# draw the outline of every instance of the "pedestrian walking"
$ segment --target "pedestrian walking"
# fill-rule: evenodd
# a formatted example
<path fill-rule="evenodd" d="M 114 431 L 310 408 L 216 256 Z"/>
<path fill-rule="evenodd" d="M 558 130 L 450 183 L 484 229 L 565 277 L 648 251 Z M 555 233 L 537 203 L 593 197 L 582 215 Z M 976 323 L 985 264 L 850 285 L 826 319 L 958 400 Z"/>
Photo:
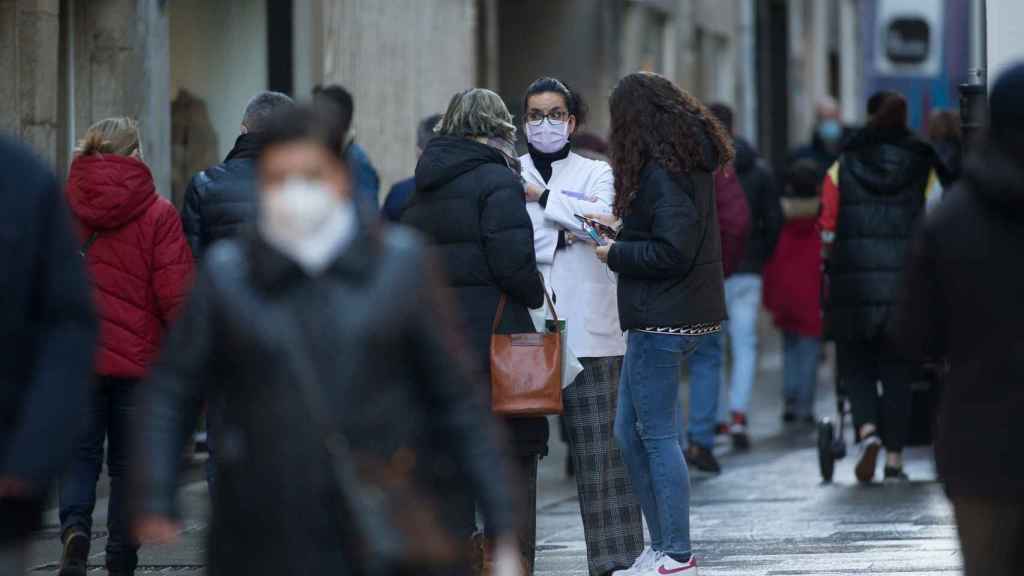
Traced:
<path fill-rule="evenodd" d="M 516 129 L 511 115 L 498 95 L 486 89 L 471 89 L 454 95 L 437 130 L 438 134 L 425 148 L 416 170 L 416 191 L 401 220 L 424 233 L 439 252 L 451 286 L 454 290 L 461 324 L 467 331 L 469 343 L 475 353 L 471 361 L 478 381 L 490 390 L 490 364 L 489 345 L 499 300 L 504 293 L 508 300 L 496 333 L 535 332 L 529 309 L 539 308 L 544 302 L 544 285 L 535 259 L 533 231 L 524 198 L 524 185 L 514 145 Z M 518 500 L 524 504 L 527 516 L 519 531 L 519 541 L 528 573 L 532 573 L 536 543 L 536 486 L 538 459 L 546 454 L 549 433 L 547 420 L 542 417 L 505 419 L 511 439 L 511 448 L 520 479 Z M 461 536 L 469 539 L 476 530 L 473 494 L 452 494 L 450 512 Z M 486 539 L 493 541 L 496 527 L 485 524 Z"/>
<path fill-rule="evenodd" d="M 25 574 L 31 534 L 38 527 L 54 481 L 64 471 L 79 429 L 81 411 L 90 396 L 88 380 L 93 365 L 96 325 L 83 262 L 61 190 L 51 170 L 23 146 L 0 136 L 0 194 L 4 199 L 4 209 L 0 211 L 0 242 L 6 247 L 0 265 L 0 278 L 4 300 L 0 310 L 0 349 L 0 485 L 0 574 Z"/>
<path fill-rule="evenodd" d="M 854 421 L 862 445 L 855 472 L 859 481 L 867 483 L 874 478 L 879 453 L 884 444 L 887 453 L 884 474 L 886 480 L 904 480 L 902 451 L 909 434 L 911 399 L 910 386 L 916 367 L 901 354 L 892 339 L 890 321 L 913 227 L 924 210 L 928 192 L 938 181 L 938 159 L 932 147 L 915 136 L 907 126 L 907 102 L 901 94 L 882 91 L 869 100 L 868 112 L 871 117 L 867 127 L 850 140 L 838 162 L 829 170 L 824 183 L 819 227 L 829 259 L 830 293 L 829 311 L 831 332 L 836 340 L 842 379 L 851 399 Z M 877 393 L 879 380 L 884 394 Z"/>
<path fill-rule="evenodd" d="M 990 124 L 985 135 L 969 153 L 961 182 L 938 209 L 930 213 L 914 238 L 899 318 L 900 338 L 913 358 L 948 361 L 935 443 L 939 474 L 955 510 L 966 576 L 1006 576 L 1024 573 L 1024 507 L 1019 496 L 1024 492 L 1024 449 L 1020 443 L 1024 430 L 1019 411 L 1024 402 L 1021 326 L 1024 322 L 1024 309 L 1019 302 L 1024 290 L 1024 272 L 1018 264 L 1024 245 L 1024 113 L 1019 105 L 1024 94 L 1024 64 L 1016 64 L 998 77 L 990 97 Z"/>
<path fill-rule="evenodd" d="M 519 158 L 527 188 L 527 208 L 533 224 L 537 263 L 552 293 L 559 319 L 566 321 L 568 348 L 579 358 L 584 370 L 563 390 L 564 416 L 568 441 L 576 479 L 587 550 L 589 573 L 593 576 L 604 576 L 631 566 L 644 547 L 641 511 L 613 433 L 620 373 L 626 345 L 618 320 L 615 278 L 594 255 L 594 243 L 577 216 L 589 214 L 611 215 L 615 192 L 611 167 L 606 162 L 584 158 L 574 151 L 574 136 L 586 119 L 586 109 L 579 95 L 558 79 L 543 76 L 532 83 L 526 91 L 523 102 L 528 153 Z"/>
<path fill-rule="evenodd" d="M 794 149 L 790 154 L 789 163 L 804 159 L 810 159 L 818 163 L 821 170 L 827 170 L 838 158 L 845 144 L 856 132 L 842 123 L 840 111 L 838 102 L 830 96 L 825 96 L 816 102 L 814 129 L 810 141 Z"/>
<path fill-rule="evenodd" d="M 733 136 L 736 155 L 734 166 L 749 209 L 750 231 L 740 261 L 732 275 L 727 269 L 725 285 L 728 316 L 727 330 L 732 358 L 732 367 L 729 387 L 729 431 L 734 447 L 741 450 L 749 447 L 748 416 L 751 394 L 757 378 L 758 356 L 758 326 L 762 297 L 762 268 L 774 251 L 784 221 L 774 174 L 767 161 L 761 157 L 750 143 L 734 133 L 734 115 L 731 108 L 723 104 L 712 104 L 710 109 Z"/>
<path fill-rule="evenodd" d="M 223 162 L 199 172 L 192 178 L 187 189 L 181 214 L 182 224 L 195 258 L 199 261 L 214 242 L 235 237 L 256 222 L 258 200 L 256 190 L 256 163 L 265 138 L 265 130 L 271 117 L 295 105 L 289 96 L 276 92 L 262 92 L 249 99 L 243 114 L 240 134 Z"/>
<path fill-rule="evenodd" d="M 345 87 L 336 84 L 324 86 L 319 85 L 314 88 L 313 93 L 314 102 L 334 106 L 343 138 L 342 144 L 348 165 L 352 168 L 355 197 L 358 201 L 360 209 L 376 214 L 379 209 L 380 202 L 379 198 L 380 182 L 379 176 L 366 151 L 356 140 L 356 135 L 354 131 L 355 105 L 353 96 Z"/>
<path fill-rule="evenodd" d="M 394 184 L 390 190 L 381 209 L 381 215 L 384 220 L 391 222 L 400 222 L 401 215 L 415 191 L 415 175 Z M 422 154 L 426 146 L 435 135 L 435 130 L 442 117 L 439 113 L 424 118 L 418 125 L 416 138 L 417 142 L 416 154 L 417 160 Z"/>
<path fill-rule="evenodd" d="M 800 422 L 814 424 L 814 405 L 822 332 L 821 290 L 822 282 L 821 242 L 816 220 L 819 212 L 821 184 L 824 176 L 817 163 L 809 159 L 795 161 L 789 168 L 785 178 L 785 193 L 782 199 L 782 209 L 786 220 L 775 250 L 763 267 L 765 306 L 771 314 L 775 325 L 783 334 L 783 423 Z"/>
<path fill-rule="evenodd" d="M 649 73 L 633 73 L 620 80 L 610 98 L 612 157 L 616 193 L 613 211 L 623 222 L 617 239 L 596 248 L 597 256 L 618 274 L 617 298 L 621 328 L 628 331 L 615 431 L 650 533 L 650 545 L 627 573 L 697 575 L 697 561 L 692 552 L 689 524 L 689 478 L 680 442 L 681 426 L 678 407 L 680 364 L 696 348 L 701 338 L 719 332 L 725 317 L 720 238 L 714 195 L 714 173 L 732 160 L 732 146 L 724 129 L 703 104 L 663 77 Z"/>
<path fill-rule="evenodd" d="M 722 470 L 713 451 L 717 425 L 724 359 L 724 333 L 720 331 L 701 338 L 689 359 L 690 379 L 690 397 L 685 444 L 685 454 L 688 464 L 701 471 L 716 474 Z M 745 195 L 733 167 L 727 164 L 714 173 L 714 195 L 721 240 L 722 264 L 723 274 L 726 281 L 735 272 L 743 256 L 750 231 L 750 212 Z"/>
<path fill-rule="evenodd" d="M 104 462 L 104 445 L 110 488 L 105 566 L 111 574 L 132 575 L 138 562 L 138 546 L 131 534 L 127 508 L 128 472 L 133 466 L 130 451 L 138 385 L 157 353 L 162 336 L 180 309 L 190 286 L 193 261 L 178 215 L 172 204 L 157 194 L 152 174 L 142 159 L 141 137 L 135 122 L 127 117 L 105 119 L 88 128 L 69 171 L 67 197 L 79 227 L 83 253 L 90 273 L 101 324 L 92 395 L 79 417 L 83 424 L 69 468 L 60 484 L 59 499 L 63 552 L 59 576 L 85 576 L 91 541 L 97 482 Z"/>
<path fill-rule="evenodd" d="M 272 118 L 294 106 L 293 100 L 285 94 L 270 91 L 258 93 L 250 99 L 243 113 L 239 135 L 224 162 L 197 173 L 189 183 L 181 213 L 182 225 L 195 259 L 200 261 L 212 245 L 219 241 L 236 237 L 253 226 L 257 217 L 258 197 L 256 187 L 256 165 L 266 137 L 265 132 Z M 210 397 L 207 401 L 205 442 L 209 456 L 206 467 L 206 474 L 211 495 L 215 492 L 214 487 L 216 476 L 217 454 L 219 450 L 218 433 L 223 399 Z"/>
<path fill-rule="evenodd" d="M 959 112 L 948 109 L 935 109 L 930 115 L 928 121 L 928 139 L 936 151 L 944 169 L 940 174 L 942 186 L 948 188 L 957 182 L 963 174 L 963 142 Z M 941 190 L 936 199 L 941 198 Z"/>
<path fill-rule="evenodd" d="M 506 478 L 511 471 L 500 456 L 498 427 L 482 409 L 464 366 L 460 338 L 450 316 L 451 298 L 441 287 L 437 268 L 420 239 L 401 227 L 378 228 L 357 208 L 335 121 L 320 110 L 302 108 L 283 115 L 267 130 L 259 163 L 259 218 L 256 231 L 211 248 L 183 316 L 172 331 L 162 357 L 147 383 L 143 429 L 142 513 L 136 526 L 142 538 L 163 541 L 176 535 L 175 498 L 182 441 L 194 423 L 200 398 L 218 393 L 226 397 L 221 459 L 208 551 L 211 573 L 248 575 L 313 574 L 464 574 L 464 549 L 445 528 L 433 487 L 441 476 L 480 503 L 485 517 L 501 539 L 501 574 L 516 574 L 519 558 L 514 542 L 516 504 Z"/>

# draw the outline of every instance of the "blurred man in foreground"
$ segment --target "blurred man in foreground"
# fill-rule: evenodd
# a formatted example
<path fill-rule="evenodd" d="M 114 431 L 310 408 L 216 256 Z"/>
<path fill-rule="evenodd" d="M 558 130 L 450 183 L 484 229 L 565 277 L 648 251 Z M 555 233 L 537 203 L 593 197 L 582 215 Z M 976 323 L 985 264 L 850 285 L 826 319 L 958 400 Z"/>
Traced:
<path fill-rule="evenodd" d="M 142 514 L 136 527 L 143 542 L 173 538 L 179 454 L 195 420 L 200 399 L 213 391 L 226 398 L 209 554 L 212 574 L 278 575 L 285 574 L 463 574 L 465 547 L 444 524 L 439 495 L 423 487 L 440 485 L 476 495 L 482 510 L 501 536 L 499 574 L 514 574 L 519 558 L 514 538 L 516 523 L 507 467 L 499 452 L 499 431 L 468 382 L 459 360 L 459 338 L 447 312 L 451 306 L 420 239 L 403 229 L 367 225 L 352 196 L 350 172 L 342 157 L 336 121 L 324 111 L 298 110 L 274 120 L 259 163 L 260 212 L 255 233 L 214 247 L 206 258 L 190 303 L 171 333 L 162 361 L 152 371 L 143 408 Z"/>
<path fill-rule="evenodd" d="M 37 526 L 52 481 L 62 472 L 77 433 L 92 367 L 96 329 L 80 248 L 74 239 L 66 206 L 54 175 L 25 149 L 0 137 L 0 194 L 5 206 L 0 212 L 0 243 L 4 256 L 0 261 L 0 290 L 5 302 L 0 308 L 0 401 L 0 574 L 22 574 L 25 570 L 25 550 L 30 532 Z"/>

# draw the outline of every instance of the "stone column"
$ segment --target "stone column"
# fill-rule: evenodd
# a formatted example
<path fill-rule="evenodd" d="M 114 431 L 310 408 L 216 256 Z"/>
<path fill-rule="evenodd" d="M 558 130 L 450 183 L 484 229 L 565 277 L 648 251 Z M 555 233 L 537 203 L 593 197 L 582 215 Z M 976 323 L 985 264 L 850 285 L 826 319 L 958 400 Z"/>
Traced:
<path fill-rule="evenodd" d="M 81 137 L 91 124 L 105 118 L 115 116 L 130 116 L 138 120 L 142 134 L 145 161 L 151 168 L 160 194 L 170 196 L 170 100 L 168 46 L 168 26 L 164 3 L 160 0 L 92 0 L 88 3 L 77 3 L 75 10 L 74 60 L 75 74 L 74 99 L 76 137 Z"/>
<path fill-rule="evenodd" d="M 59 23 L 59 0 L 0 0 L 0 78 L 0 130 L 12 134 L 31 146 L 53 165 L 57 157 Z"/>
<path fill-rule="evenodd" d="M 416 125 L 425 115 L 442 112 L 453 94 L 476 83 L 476 4 L 474 0 L 437 0 L 430 2 L 415 0 L 323 0 L 324 51 L 323 82 L 342 84 L 353 93 L 355 102 L 355 128 L 357 141 L 365 148 L 380 174 L 383 195 L 393 182 L 412 175 L 416 161 Z"/>

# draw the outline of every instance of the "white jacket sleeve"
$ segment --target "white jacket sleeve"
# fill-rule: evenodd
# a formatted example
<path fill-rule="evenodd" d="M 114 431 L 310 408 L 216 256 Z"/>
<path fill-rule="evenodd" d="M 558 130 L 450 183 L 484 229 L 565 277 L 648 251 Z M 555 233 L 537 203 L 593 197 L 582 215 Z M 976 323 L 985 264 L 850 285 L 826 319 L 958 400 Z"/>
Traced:
<path fill-rule="evenodd" d="M 579 237 L 585 239 L 589 238 L 575 215 L 598 214 L 611 214 L 614 198 L 614 181 L 611 167 L 607 163 L 581 160 L 588 163 L 588 172 L 572 180 L 580 183 L 580 189 L 576 190 L 566 187 L 549 188 L 547 203 L 544 212 L 545 218 L 555 226 L 571 231 Z"/>

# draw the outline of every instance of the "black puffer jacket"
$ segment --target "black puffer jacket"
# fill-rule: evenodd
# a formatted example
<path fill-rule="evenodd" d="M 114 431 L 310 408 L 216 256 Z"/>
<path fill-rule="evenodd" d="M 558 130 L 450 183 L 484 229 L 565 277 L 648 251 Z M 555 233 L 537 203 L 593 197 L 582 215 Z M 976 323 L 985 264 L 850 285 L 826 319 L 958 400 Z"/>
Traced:
<path fill-rule="evenodd" d="M 882 132 L 867 128 L 850 142 L 839 161 L 839 214 L 830 264 L 830 321 L 833 334 L 837 340 L 871 340 L 878 336 L 888 323 L 915 223 L 923 211 L 926 189 L 931 173 L 938 161 L 933 148 L 907 131 Z"/>
<path fill-rule="evenodd" d="M 543 284 L 535 262 L 532 225 L 526 210 L 521 182 L 498 150 L 469 139 L 438 136 L 430 142 L 421 157 L 416 170 L 416 191 L 402 216 L 402 221 L 425 233 L 436 246 L 457 299 L 457 307 L 475 353 L 474 363 L 481 374 L 489 374 L 489 350 L 492 325 L 500 295 L 506 293 L 509 299 L 499 331 L 508 333 L 536 331 L 527 308 L 539 308 L 543 302 Z M 547 444 L 548 430 L 546 418 L 511 420 L 514 442 L 521 453 L 545 453 Z"/>
<path fill-rule="evenodd" d="M 237 236 L 244 227 L 254 222 L 257 214 L 258 199 L 255 187 L 256 173 L 256 162 L 263 141 L 258 133 L 239 135 L 234 147 L 222 163 L 197 173 L 190 182 L 186 190 L 182 212 L 183 229 L 196 259 L 200 259 L 208 247 L 216 241 Z"/>
<path fill-rule="evenodd" d="M 658 164 L 648 163 L 641 174 L 640 189 L 631 204 L 618 239 L 609 252 L 608 265 L 618 276 L 618 305 L 621 329 L 626 330 L 653 327 L 682 327 L 722 322 L 726 319 L 724 296 L 721 242 L 716 208 L 713 175 L 704 171 L 682 176 L 672 175 Z"/>
<path fill-rule="evenodd" d="M 217 435 L 218 471 L 209 551 L 212 573 L 258 575 L 359 573 L 350 552 L 356 516 L 380 514 L 371 500 L 357 498 L 349 515 L 338 509 L 342 484 L 329 466 L 327 435 L 301 384 L 315 382 L 330 429 L 341 435 L 347 453 L 337 459 L 353 468 L 363 483 L 395 482 L 417 486 L 417 503 L 445 507 L 435 485 L 475 496 L 489 522 L 500 534 L 515 530 L 513 493 L 507 481 L 510 470 L 501 456 L 499 428 L 467 381 L 468 366 L 456 360 L 460 343 L 448 312 L 452 305 L 422 240 L 406 230 L 393 228 L 376 238 L 362 231 L 320 276 L 313 278 L 257 237 L 223 242 L 209 252 L 187 308 L 170 333 L 161 359 L 140 391 L 144 393 L 141 448 L 143 509 L 150 514 L 173 514 L 181 450 L 194 425 L 201 399 L 215 393 L 225 397 L 222 431 Z M 441 529 L 423 538 L 443 535 Z"/>
<path fill-rule="evenodd" d="M 784 223 L 784 219 L 774 174 L 767 161 L 760 156 L 750 143 L 741 138 L 735 138 L 736 153 L 735 168 L 748 202 L 751 228 L 744 256 L 735 273 L 740 274 L 760 274 L 765 263 L 773 253 Z"/>
<path fill-rule="evenodd" d="M 1024 418 L 1020 417 L 1024 401 L 1024 317 L 1024 269 L 1019 265 L 1024 248 L 1024 170 L 1021 161 L 990 145 L 984 144 L 966 163 L 963 183 L 949 194 L 928 218 L 915 238 L 906 274 L 905 300 L 898 315 L 899 341 L 908 345 L 913 358 L 948 358 L 950 369 L 944 390 L 936 440 L 937 462 L 950 497 L 993 499 L 1017 505 L 1024 490 Z"/>

